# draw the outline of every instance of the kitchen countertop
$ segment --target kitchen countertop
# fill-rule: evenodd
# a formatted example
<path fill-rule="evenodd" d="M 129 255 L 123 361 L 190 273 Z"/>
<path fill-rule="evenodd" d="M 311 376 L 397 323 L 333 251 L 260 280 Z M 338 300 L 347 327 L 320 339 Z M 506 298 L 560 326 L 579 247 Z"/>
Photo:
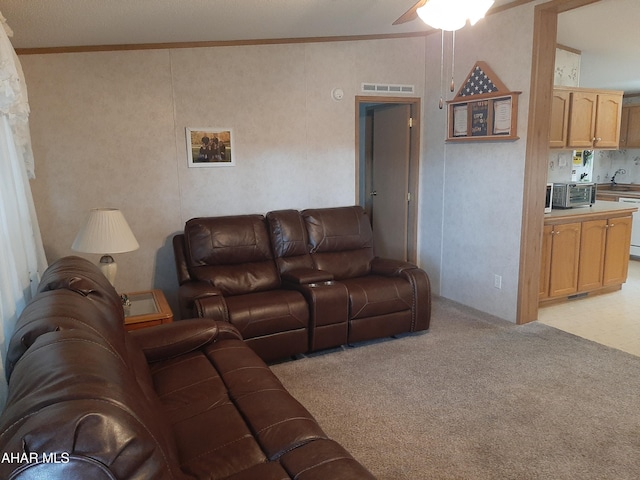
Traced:
<path fill-rule="evenodd" d="M 598 200 L 591 206 L 576 207 L 568 209 L 553 209 L 551 212 L 544 215 L 544 225 L 579 222 L 598 219 L 602 219 L 626 216 L 632 215 L 632 213 L 638 211 L 638 207 L 633 204 L 627 203 L 620 203 L 616 201 L 604 201 Z"/>
<path fill-rule="evenodd" d="M 640 198 L 640 185 L 636 184 L 617 184 L 613 186 L 609 183 L 604 184 L 597 184 L 597 200 L 603 200 L 617 202 L 620 197 L 627 198 Z"/>

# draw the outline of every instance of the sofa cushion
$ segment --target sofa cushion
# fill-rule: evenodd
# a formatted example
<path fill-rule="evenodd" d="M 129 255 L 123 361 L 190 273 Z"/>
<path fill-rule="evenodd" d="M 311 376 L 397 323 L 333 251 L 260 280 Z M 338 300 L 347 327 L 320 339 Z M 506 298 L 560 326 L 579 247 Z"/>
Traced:
<path fill-rule="evenodd" d="M 240 472 L 225 479 L 226 480 L 257 480 L 255 479 L 264 480 L 291 480 L 291 476 L 287 472 L 279 463 L 275 462 L 258 464 L 246 470 Z"/>
<path fill-rule="evenodd" d="M 309 250 L 307 232 L 304 221 L 300 213 L 296 210 L 281 210 L 269 212 L 266 216 L 274 255 L 279 270 L 281 274 L 292 270 L 307 269 L 313 268 L 313 263 L 309 254 Z"/>
<path fill-rule="evenodd" d="M 299 329 L 306 329 L 308 325 L 308 306 L 304 298 L 299 292 L 291 290 L 276 290 L 267 292 L 261 292 L 227 298 L 226 302 L 231 323 L 239 330 L 245 340 L 271 334 Z"/>
<path fill-rule="evenodd" d="M 373 255 L 373 237 L 370 223 L 362 208 L 354 206 L 322 209 L 309 209 L 302 212 L 308 234 L 310 249 L 315 268 L 332 273 L 336 280 L 366 275 L 370 272 Z"/>
<path fill-rule="evenodd" d="M 341 446 L 329 438 L 315 441 L 288 453 L 282 457 L 281 463 L 288 471 L 299 472 L 295 477 L 296 480 L 343 480 L 364 479 L 375 480 L 374 476 L 368 472 Z"/>
<path fill-rule="evenodd" d="M 266 458 L 241 415 L 229 398 L 224 381 L 203 352 L 198 351 L 176 358 L 156 363 L 151 366 L 151 374 L 166 415 L 172 426 L 175 435 L 182 471 L 198 478 L 224 478 L 259 463 L 264 463 Z"/>
<path fill-rule="evenodd" d="M 76 256 L 69 256 L 58 260 L 45 271 L 38 286 L 38 292 L 43 292 L 64 289 L 77 292 L 83 296 L 91 298 L 95 302 L 111 306 L 115 311 L 115 317 L 123 315 L 123 309 L 121 300 L 115 289 L 101 271 L 87 259 Z"/>
<path fill-rule="evenodd" d="M 294 398 L 286 390 L 278 379 L 257 355 L 247 351 L 241 341 L 225 341 L 207 347 L 207 354 L 227 386 L 229 395 L 256 437 L 262 449 L 270 460 L 276 460 L 288 451 L 314 440 L 327 438 L 325 434 L 310 413 Z"/>
<path fill-rule="evenodd" d="M 152 365 L 151 371 L 159 396 L 176 436 L 182 470 L 198 478 L 272 478 L 280 479 L 281 468 L 262 466 L 295 447 L 318 438 L 326 438 L 319 426 L 306 410 L 290 396 L 264 363 L 241 340 L 223 340 L 209 345 L 205 349 Z M 248 476 L 247 472 L 260 473 L 257 477 Z"/>
<path fill-rule="evenodd" d="M 184 234 L 186 250 L 186 259 L 191 277 L 196 280 L 209 282 L 222 291 L 223 295 L 236 295 L 279 288 L 280 281 L 272 255 L 269 237 L 264 217 L 260 215 L 241 215 L 243 216 L 195 218 L 186 222 Z"/>
<path fill-rule="evenodd" d="M 350 314 L 351 319 L 363 318 L 410 310 L 413 304 L 413 290 L 411 284 L 403 278 L 397 277 L 386 277 L 374 275 L 343 280 L 349 292 Z"/>
<path fill-rule="evenodd" d="M 125 364 L 128 356 L 122 322 L 119 316 L 114 314 L 116 309 L 100 301 L 96 301 L 96 295 L 86 296 L 80 292 L 62 289 L 40 293 L 26 306 L 15 326 L 15 330 L 7 350 L 7 356 L 6 377 L 10 378 L 14 367 L 21 357 L 40 336 L 48 332 L 79 329 L 95 334 L 105 346 Z"/>

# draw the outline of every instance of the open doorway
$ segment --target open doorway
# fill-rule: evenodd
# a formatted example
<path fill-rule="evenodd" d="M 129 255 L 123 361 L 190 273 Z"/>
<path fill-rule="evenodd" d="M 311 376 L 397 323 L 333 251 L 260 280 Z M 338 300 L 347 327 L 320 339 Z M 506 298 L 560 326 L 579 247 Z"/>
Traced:
<path fill-rule="evenodd" d="M 546 186 L 549 144 L 549 120 L 551 116 L 551 102 L 553 87 L 558 14 L 596 2 L 601 0 L 553 0 L 536 6 L 534 12 L 534 23 L 529 115 L 523 195 L 522 236 L 520 256 L 520 271 L 518 291 L 517 324 L 523 324 L 536 320 L 538 316 L 538 297 L 541 261 L 542 232 L 544 217 L 544 194 Z"/>
<path fill-rule="evenodd" d="M 415 263 L 417 259 L 417 235 L 418 181 L 420 142 L 420 99 L 400 97 L 372 97 L 356 96 L 356 202 L 365 209 L 371 220 L 374 237 L 375 254 L 379 256 L 409 261 Z"/>

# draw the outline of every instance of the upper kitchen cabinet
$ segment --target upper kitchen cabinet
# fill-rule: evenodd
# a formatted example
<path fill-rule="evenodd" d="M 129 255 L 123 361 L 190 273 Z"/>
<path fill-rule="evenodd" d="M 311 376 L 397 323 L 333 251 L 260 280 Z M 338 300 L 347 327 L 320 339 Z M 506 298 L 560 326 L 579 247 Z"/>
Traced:
<path fill-rule="evenodd" d="M 633 148 L 640 148 L 640 105 L 630 105 L 628 106 L 623 106 L 622 111 L 622 117 L 620 135 L 620 149 Z"/>
<path fill-rule="evenodd" d="M 550 148 L 564 148 L 567 144 L 567 139 L 570 103 L 570 92 L 567 90 L 562 90 L 556 88 L 553 93 L 552 100 L 552 113 L 550 127 Z"/>
<path fill-rule="evenodd" d="M 555 148 L 582 149 L 619 149 L 623 91 L 598 90 L 573 87 L 555 87 L 552 105 L 552 113 L 550 147 Z"/>

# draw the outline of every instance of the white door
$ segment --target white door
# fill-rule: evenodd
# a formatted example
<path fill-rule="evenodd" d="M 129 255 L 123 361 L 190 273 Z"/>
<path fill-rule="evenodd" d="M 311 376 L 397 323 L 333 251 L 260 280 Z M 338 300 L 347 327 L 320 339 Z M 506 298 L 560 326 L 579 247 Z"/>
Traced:
<path fill-rule="evenodd" d="M 391 104 L 375 107 L 373 114 L 372 169 L 371 192 L 372 202 L 371 215 L 374 238 L 374 249 L 377 256 L 407 261 L 408 239 L 408 212 L 409 172 L 411 140 L 410 120 L 411 116 L 411 106 L 407 104 Z"/>

